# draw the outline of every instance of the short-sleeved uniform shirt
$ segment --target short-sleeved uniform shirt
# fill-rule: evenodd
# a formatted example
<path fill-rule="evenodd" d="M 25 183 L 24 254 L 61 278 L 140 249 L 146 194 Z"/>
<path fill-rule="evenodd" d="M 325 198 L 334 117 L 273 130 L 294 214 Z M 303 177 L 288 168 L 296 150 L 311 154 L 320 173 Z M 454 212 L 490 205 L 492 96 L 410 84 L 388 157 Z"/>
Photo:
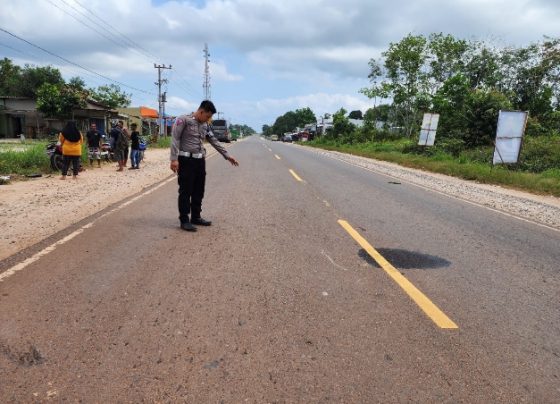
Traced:
<path fill-rule="evenodd" d="M 215 137 L 207 122 L 199 123 L 194 116 L 194 114 L 186 114 L 178 117 L 175 122 L 172 129 L 172 139 L 170 155 L 170 161 L 177 160 L 179 151 L 194 153 L 196 154 L 201 153 L 205 156 L 206 150 L 203 145 L 203 140 L 206 139 L 225 159 L 229 158 L 228 152 Z"/>

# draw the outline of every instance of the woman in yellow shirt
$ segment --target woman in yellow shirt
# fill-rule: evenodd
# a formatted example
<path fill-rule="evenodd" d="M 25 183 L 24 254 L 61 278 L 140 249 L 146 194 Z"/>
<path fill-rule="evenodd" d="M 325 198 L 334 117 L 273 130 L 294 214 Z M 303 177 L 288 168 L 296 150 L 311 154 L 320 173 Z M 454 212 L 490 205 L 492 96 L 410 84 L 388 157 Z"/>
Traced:
<path fill-rule="evenodd" d="M 62 146 L 63 164 L 61 180 L 65 180 L 66 178 L 70 163 L 72 163 L 73 174 L 73 178 L 76 179 L 78 174 L 82 151 L 83 137 L 76 125 L 76 121 L 69 121 L 64 128 L 59 137 L 59 140 Z"/>

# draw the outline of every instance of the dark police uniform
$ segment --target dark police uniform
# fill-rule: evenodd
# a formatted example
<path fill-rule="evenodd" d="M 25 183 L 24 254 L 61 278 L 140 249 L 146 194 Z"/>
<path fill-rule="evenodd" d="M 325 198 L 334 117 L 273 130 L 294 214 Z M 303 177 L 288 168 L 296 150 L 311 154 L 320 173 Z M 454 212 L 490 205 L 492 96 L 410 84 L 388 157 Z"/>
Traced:
<path fill-rule="evenodd" d="M 199 123 L 192 114 L 179 116 L 174 123 L 172 130 L 172 139 L 170 155 L 170 161 L 178 160 L 179 164 L 178 174 L 179 194 L 178 200 L 179 216 L 181 223 L 189 222 L 189 213 L 192 219 L 200 218 L 202 201 L 204 194 L 206 173 L 205 168 L 206 149 L 202 146 L 204 138 L 226 159 L 230 158 L 227 151 L 215 137 L 207 123 Z"/>

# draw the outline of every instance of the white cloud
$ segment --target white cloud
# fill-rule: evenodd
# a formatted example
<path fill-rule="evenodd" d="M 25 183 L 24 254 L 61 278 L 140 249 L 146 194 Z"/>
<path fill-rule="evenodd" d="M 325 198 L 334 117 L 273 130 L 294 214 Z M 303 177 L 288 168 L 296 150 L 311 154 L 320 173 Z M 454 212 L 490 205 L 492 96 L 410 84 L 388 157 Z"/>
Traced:
<path fill-rule="evenodd" d="M 411 32 L 415 34 L 442 32 L 466 39 L 497 39 L 504 45 L 525 45 L 546 35 L 560 37 L 560 3 L 556 0 L 395 0 L 388 2 L 377 0 L 287 0 L 279 1 L 245 0 L 171 1 L 161 4 L 148 0 L 38 0 L 1 0 L 0 27 L 59 55 L 108 77 L 150 91 L 152 95 L 134 92 L 133 101 L 145 103 L 154 97 L 157 74 L 154 63 L 173 65 L 173 70 L 163 72 L 168 79 L 168 101 L 175 97 L 179 112 L 196 107 L 201 100 L 204 65 L 202 54 L 204 43 L 210 44 L 213 93 L 224 97 L 216 102 L 227 107 L 238 121 L 257 126 L 271 121 L 288 110 L 308 106 L 318 113 L 333 112 L 342 106 L 348 110 L 365 108 L 368 100 L 358 94 L 359 88 L 368 85 L 368 61 Z M 0 42 L 24 51 L 24 56 L 11 52 L 7 57 L 23 59 L 35 64 L 60 66 L 65 75 L 82 75 L 91 86 L 99 86 L 104 79 L 92 76 L 0 31 Z M 180 100 L 193 99 L 183 104 Z"/>
<path fill-rule="evenodd" d="M 198 107 L 200 103 L 194 103 L 186 100 L 180 97 L 172 96 L 167 98 L 167 110 L 172 109 L 171 110 L 175 111 L 174 114 L 179 115 L 185 113 L 189 113 L 195 111 Z"/>

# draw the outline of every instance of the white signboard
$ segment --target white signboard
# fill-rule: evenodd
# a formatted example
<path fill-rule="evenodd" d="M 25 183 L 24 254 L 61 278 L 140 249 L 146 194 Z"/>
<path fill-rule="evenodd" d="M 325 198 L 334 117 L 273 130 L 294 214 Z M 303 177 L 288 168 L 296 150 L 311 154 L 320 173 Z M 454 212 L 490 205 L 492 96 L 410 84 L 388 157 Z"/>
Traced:
<path fill-rule="evenodd" d="M 517 163 L 519 158 L 519 154 L 528 116 L 528 112 L 512 111 L 500 111 L 498 122 L 493 160 L 493 164 L 498 164 Z"/>
<path fill-rule="evenodd" d="M 433 146 L 434 145 L 436 133 L 440 115 L 439 114 L 425 113 L 423 117 L 419 140 L 418 144 L 425 146 Z"/>

